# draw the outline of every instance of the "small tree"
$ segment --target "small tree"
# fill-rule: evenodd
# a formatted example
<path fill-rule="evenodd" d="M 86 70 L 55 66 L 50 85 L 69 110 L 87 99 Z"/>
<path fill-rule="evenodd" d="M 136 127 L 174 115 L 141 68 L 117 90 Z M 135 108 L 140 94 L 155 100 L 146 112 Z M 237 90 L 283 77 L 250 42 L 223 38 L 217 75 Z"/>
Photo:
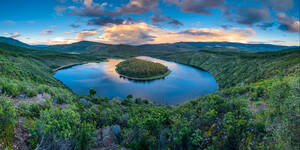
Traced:
<path fill-rule="evenodd" d="M 0 149 L 5 149 L 11 146 L 12 140 L 13 142 L 14 132 L 14 128 L 16 121 L 17 116 L 14 104 L 10 99 L 1 96 L 0 99 Z"/>
<path fill-rule="evenodd" d="M 134 98 L 133 97 L 132 95 L 129 95 L 125 98 L 130 99 Z"/>
<path fill-rule="evenodd" d="M 91 88 L 89 91 L 90 96 L 94 96 L 97 92 L 95 89 Z"/>

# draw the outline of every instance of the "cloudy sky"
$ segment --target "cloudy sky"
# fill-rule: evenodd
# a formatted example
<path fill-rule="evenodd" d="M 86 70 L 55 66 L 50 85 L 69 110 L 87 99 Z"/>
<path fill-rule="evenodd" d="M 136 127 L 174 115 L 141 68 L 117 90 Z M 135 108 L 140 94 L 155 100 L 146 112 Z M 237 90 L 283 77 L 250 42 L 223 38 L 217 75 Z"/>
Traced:
<path fill-rule="evenodd" d="M 83 40 L 87 40 L 113 44 L 131 44 L 135 45 L 144 44 L 169 43 L 184 41 L 224 41 L 250 43 L 267 43 L 285 45 L 299 45 L 300 28 L 299 13 L 300 0 L 2 0 L 0 7 L 0 36 L 12 37 L 27 43 L 34 44 L 62 44 L 71 43 Z"/>

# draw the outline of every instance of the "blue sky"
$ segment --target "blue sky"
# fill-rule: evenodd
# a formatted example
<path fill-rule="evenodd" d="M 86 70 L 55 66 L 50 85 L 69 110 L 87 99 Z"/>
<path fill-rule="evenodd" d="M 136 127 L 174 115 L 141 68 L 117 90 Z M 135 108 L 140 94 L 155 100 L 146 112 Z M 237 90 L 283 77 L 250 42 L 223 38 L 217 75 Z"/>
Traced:
<path fill-rule="evenodd" d="M 193 0 L 8 0 L 6 1 L 1 1 L 0 10 L 0 36 L 12 37 L 27 43 L 34 44 L 63 44 L 86 40 L 94 41 L 113 44 L 131 44 L 136 45 L 141 44 L 170 43 L 184 41 L 224 41 L 250 43 L 266 43 L 286 45 L 299 45 L 300 24 L 299 17 L 299 0 Z"/>

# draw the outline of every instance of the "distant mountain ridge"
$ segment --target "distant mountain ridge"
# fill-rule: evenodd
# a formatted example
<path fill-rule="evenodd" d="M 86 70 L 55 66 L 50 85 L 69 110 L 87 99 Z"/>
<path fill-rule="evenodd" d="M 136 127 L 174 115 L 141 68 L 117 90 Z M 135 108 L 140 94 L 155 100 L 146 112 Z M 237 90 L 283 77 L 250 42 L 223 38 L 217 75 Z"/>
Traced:
<path fill-rule="evenodd" d="M 31 45 L 24 43 L 12 38 L 0 37 L 0 42 L 9 44 L 22 47 L 36 49 L 43 49 L 60 51 L 65 52 L 76 52 L 81 53 L 94 52 L 118 48 L 122 49 L 127 48 L 139 49 L 143 51 L 167 51 L 171 52 L 172 51 L 176 52 L 183 51 L 195 51 L 206 50 L 223 49 L 221 48 L 228 49 L 255 52 L 280 51 L 279 50 L 290 48 L 294 48 L 297 46 L 287 46 L 267 44 L 249 44 L 230 42 L 179 42 L 175 43 L 155 44 L 146 44 L 137 46 L 125 45 L 114 45 L 95 42 L 89 41 L 84 41 L 76 42 L 71 44 L 49 45 Z"/>
<path fill-rule="evenodd" d="M 15 39 L 7 37 L 1 37 L 0 35 L 0 43 L 4 43 L 16 46 L 27 48 L 33 48 L 34 46 L 27 44 Z"/>

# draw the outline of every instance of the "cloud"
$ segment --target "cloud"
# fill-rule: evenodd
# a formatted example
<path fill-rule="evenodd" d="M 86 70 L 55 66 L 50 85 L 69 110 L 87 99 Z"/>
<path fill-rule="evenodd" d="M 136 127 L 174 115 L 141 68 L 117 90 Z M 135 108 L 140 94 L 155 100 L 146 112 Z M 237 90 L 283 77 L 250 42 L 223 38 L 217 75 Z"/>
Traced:
<path fill-rule="evenodd" d="M 250 28 L 243 29 L 237 28 L 231 28 L 230 30 L 212 29 L 202 28 L 188 29 L 177 32 L 156 28 L 145 23 L 141 22 L 142 23 L 131 24 L 127 24 L 108 26 L 103 28 L 103 34 L 95 39 L 95 41 L 107 43 L 112 44 L 134 44 L 132 45 L 147 44 L 170 43 L 186 41 L 192 41 L 196 42 L 203 41 L 219 41 L 242 42 L 247 42 L 249 38 L 256 34 L 254 30 Z"/>
<path fill-rule="evenodd" d="M 21 36 L 22 35 L 18 32 L 11 33 L 7 32 L 6 32 L 3 34 L 7 35 L 12 38 L 16 38 Z"/>
<path fill-rule="evenodd" d="M 122 4 L 121 7 L 118 7 L 113 10 L 108 10 L 104 8 L 108 5 L 106 2 L 100 4 L 92 2 L 94 1 L 92 0 L 84 0 L 84 6 L 86 7 L 76 8 L 72 8 L 75 10 L 69 14 L 72 15 L 76 15 L 86 17 L 103 17 L 103 16 L 107 17 L 111 17 L 122 16 L 128 14 L 143 14 L 150 11 L 154 11 L 157 10 L 157 6 L 159 2 L 159 0 L 129 0 L 128 4 Z"/>
<path fill-rule="evenodd" d="M 93 18 L 88 21 L 88 25 L 104 26 L 112 24 L 122 24 L 124 21 L 124 19 L 115 19 L 111 17 L 103 16 L 101 17 L 97 17 Z"/>
<path fill-rule="evenodd" d="M 237 42 L 247 42 L 249 38 L 255 35 L 256 34 L 254 30 L 250 28 L 243 29 L 237 28 L 232 28 L 229 30 L 212 29 L 204 28 L 200 28 L 196 29 L 191 29 L 184 31 L 177 32 L 169 31 L 162 31 L 156 34 L 156 37 L 153 43 L 171 43 L 184 41 L 188 42 L 189 41 L 196 42 L 203 41 L 201 42 L 217 41 L 222 42 L 220 41 Z"/>
<path fill-rule="evenodd" d="M 53 9 L 56 11 L 57 15 L 61 15 L 66 11 L 67 7 L 60 5 L 58 6 L 57 6 Z"/>
<path fill-rule="evenodd" d="M 236 11 L 231 12 L 231 15 L 228 15 L 227 18 L 231 21 L 232 21 L 236 22 L 240 24 L 247 25 L 251 26 L 256 23 L 268 21 L 270 20 L 270 16 L 269 11 L 267 8 L 263 8 L 249 7 L 239 7 L 241 8 L 237 8 Z"/>
<path fill-rule="evenodd" d="M 16 24 L 16 22 L 12 20 L 7 20 L 3 21 L 3 23 L 12 25 L 15 24 Z"/>
<path fill-rule="evenodd" d="M 154 40 L 155 37 L 150 35 L 150 32 L 152 32 L 156 29 L 153 29 L 150 27 L 145 23 L 139 23 L 135 24 L 128 24 L 116 25 L 105 27 L 102 29 L 104 32 L 101 36 L 96 39 L 97 40 L 103 42 L 115 44 L 136 44 L 147 43 Z"/>
<path fill-rule="evenodd" d="M 124 5 L 121 6 L 123 7 L 118 9 L 118 13 L 122 15 L 125 14 L 143 14 L 150 11 L 154 11 L 158 9 L 156 8 L 159 3 L 159 0 L 130 0 L 128 4 Z"/>
<path fill-rule="evenodd" d="M 69 9 L 73 10 L 77 8 L 74 6 L 69 6 L 68 9 Z"/>
<path fill-rule="evenodd" d="M 66 0 L 56 0 L 57 2 L 62 3 L 66 3 L 68 1 Z"/>
<path fill-rule="evenodd" d="M 54 37 L 56 38 L 51 38 L 46 41 L 48 42 L 44 44 L 50 45 L 65 44 L 69 44 L 79 41 L 76 39 L 71 38 L 59 37 Z"/>
<path fill-rule="evenodd" d="M 96 35 L 100 32 L 96 30 L 84 30 L 82 31 L 77 33 L 76 38 L 77 41 L 86 40 L 88 37 Z"/>
<path fill-rule="evenodd" d="M 70 34 L 76 32 L 73 30 L 69 31 L 64 32 L 64 34 Z"/>
<path fill-rule="evenodd" d="M 277 16 L 277 20 L 280 24 L 279 28 L 280 30 L 289 32 L 293 33 L 297 32 L 300 33 L 300 21 L 292 17 L 287 15 L 284 13 L 278 13 Z"/>
<path fill-rule="evenodd" d="M 26 22 L 29 24 L 35 24 L 37 22 L 33 20 L 30 20 Z"/>
<path fill-rule="evenodd" d="M 46 29 L 40 32 L 40 33 L 45 35 L 49 35 L 53 33 L 54 31 L 50 29 Z"/>
<path fill-rule="evenodd" d="M 259 0 L 255 0 L 258 1 L 262 3 L 266 6 L 270 6 L 273 9 L 279 11 L 286 11 L 292 9 L 294 6 L 294 1 L 292 0 L 265 0 L 263 1 Z"/>
<path fill-rule="evenodd" d="M 51 45 L 56 44 L 68 44 L 84 40 L 88 40 L 92 41 L 105 43 L 110 44 L 128 44 L 132 45 L 149 44 L 169 43 L 182 42 L 198 42 L 219 41 L 238 42 L 242 42 L 247 43 L 249 38 L 250 38 L 256 34 L 254 30 L 250 28 L 243 28 L 245 29 L 237 28 L 232 28 L 225 30 L 221 29 L 209 28 L 191 28 L 176 32 L 174 31 L 158 28 L 154 26 L 148 24 L 144 22 L 138 22 L 140 23 L 128 24 L 112 25 L 103 27 L 97 30 L 85 30 L 78 32 L 74 38 L 65 38 L 61 37 L 51 38 L 48 40 L 47 44 Z M 102 33 L 99 37 L 93 38 L 101 32 Z"/>
<path fill-rule="evenodd" d="M 94 3 L 92 4 L 90 5 L 92 6 L 79 8 L 75 8 L 73 9 L 75 10 L 68 14 L 71 15 L 76 15 L 84 17 L 90 17 L 107 16 L 115 16 L 118 14 L 115 12 L 104 9 L 105 5 Z"/>
<path fill-rule="evenodd" d="M 183 25 L 184 24 L 179 21 L 168 16 L 161 14 L 153 14 L 155 15 L 151 16 L 151 18 L 150 22 L 154 24 L 154 25 L 158 25 L 159 23 L 166 22 L 166 23 L 174 26 L 174 27 L 183 26 Z"/>
<path fill-rule="evenodd" d="M 71 24 L 68 26 L 75 28 L 80 28 L 82 26 L 75 24 Z"/>
<path fill-rule="evenodd" d="M 164 0 L 168 2 L 174 3 L 180 7 L 181 11 L 185 12 L 190 13 L 204 14 L 209 15 L 211 14 L 211 10 L 209 9 L 216 8 L 223 8 L 225 4 L 225 1 L 223 0 Z"/>
<path fill-rule="evenodd" d="M 52 29 L 59 28 L 59 26 L 53 25 L 51 25 L 50 28 Z"/>
<path fill-rule="evenodd" d="M 87 40 L 89 37 L 97 35 L 100 32 L 96 30 L 84 30 L 82 31 L 77 33 L 76 36 L 77 37 L 71 38 L 61 37 L 49 38 L 47 41 L 47 43 L 43 43 L 49 45 L 66 44 L 70 44 L 76 42 L 82 41 L 83 40 Z M 75 32 L 73 31 L 69 32 L 65 32 L 65 34 L 69 34 Z"/>
<path fill-rule="evenodd" d="M 233 27 L 232 25 L 221 25 L 220 27 L 226 30 Z"/>
<path fill-rule="evenodd" d="M 216 36 L 216 34 L 211 32 L 203 31 L 195 29 L 187 29 L 189 30 L 184 30 L 177 33 L 180 34 L 187 35 L 198 36 Z"/>
<path fill-rule="evenodd" d="M 86 5 L 86 7 L 91 7 L 93 3 L 93 0 L 84 0 L 84 5 Z"/>
<path fill-rule="evenodd" d="M 257 27 L 262 28 L 260 29 L 267 30 L 269 28 L 273 27 L 275 24 L 276 23 L 261 23 L 263 24 L 258 24 Z"/>

